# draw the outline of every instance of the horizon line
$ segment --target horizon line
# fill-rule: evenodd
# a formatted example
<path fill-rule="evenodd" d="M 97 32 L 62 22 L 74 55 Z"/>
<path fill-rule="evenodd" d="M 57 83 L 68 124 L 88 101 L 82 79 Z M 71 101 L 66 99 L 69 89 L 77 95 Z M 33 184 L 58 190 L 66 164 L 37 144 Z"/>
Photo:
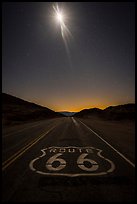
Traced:
<path fill-rule="evenodd" d="M 111 106 L 116 106 L 130 104 L 135 104 L 135 102 L 122 103 L 118 104 L 114 104 L 106 105 L 102 108 L 101 106 L 101 109 L 98 105 L 96 106 L 91 105 L 91 106 L 90 108 L 88 104 L 86 108 L 86 106 L 82 108 L 79 108 L 79 110 L 55 110 L 56 108 L 55 109 L 51 107 L 51 108 L 48 106 L 42 105 L 41 103 L 33 102 L 33 101 L 22 98 L 19 97 L 15 95 L 11 95 L 10 93 L 3 92 L 1 93 L 7 94 L 11 96 L 15 97 L 30 103 L 33 103 L 40 106 L 53 110 L 55 112 L 75 112 L 76 113 L 81 111 L 85 109 L 90 109 L 97 108 L 103 110 Z"/>

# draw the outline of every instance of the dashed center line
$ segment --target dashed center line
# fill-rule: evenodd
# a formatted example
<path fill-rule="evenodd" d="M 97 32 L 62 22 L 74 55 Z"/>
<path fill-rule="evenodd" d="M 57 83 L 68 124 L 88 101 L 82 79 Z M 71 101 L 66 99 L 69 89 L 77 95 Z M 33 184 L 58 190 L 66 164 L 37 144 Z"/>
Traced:
<path fill-rule="evenodd" d="M 40 140 L 43 138 L 57 126 L 55 126 L 53 127 L 47 131 L 43 133 L 39 136 L 33 140 L 25 146 L 19 150 L 19 151 L 12 155 L 12 156 L 2 163 L 2 171 L 3 171 L 9 166 L 22 155 L 29 149 L 34 145 Z"/>

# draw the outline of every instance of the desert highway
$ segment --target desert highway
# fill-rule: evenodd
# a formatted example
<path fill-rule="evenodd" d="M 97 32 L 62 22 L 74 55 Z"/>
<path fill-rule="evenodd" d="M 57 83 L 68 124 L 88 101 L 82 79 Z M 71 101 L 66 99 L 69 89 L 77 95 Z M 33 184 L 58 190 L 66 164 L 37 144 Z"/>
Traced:
<path fill-rule="evenodd" d="M 23 202 L 44 202 L 65 201 L 72 202 L 84 201 L 95 202 L 100 201 L 109 202 L 114 201 L 119 202 L 130 201 L 134 201 L 135 175 L 135 164 L 133 159 L 125 153 L 127 151 L 121 148 L 117 149 L 117 144 L 111 143 L 111 141 L 103 138 L 99 131 L 93 129 L 81 119 L 73 117 L 63 117 L 61 118 L 50 119 L 22 125 L 9 131 L 3 131 L 2 158 L 2 180 L 3 178 L 2 187 L 3 190 L 2 195 L 2 201 Z"/>

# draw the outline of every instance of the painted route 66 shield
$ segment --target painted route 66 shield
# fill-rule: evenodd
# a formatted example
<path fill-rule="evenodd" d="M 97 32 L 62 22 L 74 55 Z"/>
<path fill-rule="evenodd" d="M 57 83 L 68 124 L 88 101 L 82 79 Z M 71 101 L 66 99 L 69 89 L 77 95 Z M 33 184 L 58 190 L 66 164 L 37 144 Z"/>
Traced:
<path fill-rule="evenodd" d="M 31 161 L 29 165 L 31 170 L 34 171 L 39 174 L 46 175 L 51 175 L 70 176 L 72 177 L 77 176 L 82 176 L 95 175 L 93 176 L 100 175 L 104 175 L 113 172 L 115 168 L 115 166 L 113 162 L 107 158 L 103 157 L 102 150 L 92 147 L 77 147 L 71 146 L 69 147 L 49 147 L 41 150 L 42 154 L 36 158 Z"/>

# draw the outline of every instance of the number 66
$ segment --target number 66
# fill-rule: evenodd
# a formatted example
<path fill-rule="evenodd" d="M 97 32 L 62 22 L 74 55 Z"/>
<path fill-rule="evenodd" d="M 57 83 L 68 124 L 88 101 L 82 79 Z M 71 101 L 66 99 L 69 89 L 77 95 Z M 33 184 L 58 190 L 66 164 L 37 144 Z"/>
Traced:
<path fill-rule="evenodd" d="M 46 168 L 51 171 L 58 171 L 64 169 L 66 165 L 66 161 L 63 159 L 58 157 L 62 155 L 63 154 L 59 153 L 55 155 L 48 159 L 46 163 Z M 86 158 L 85 157 L 89 154 L 84 153 L 82 154 L 78 157 L 77 162 L 79 168 L 85 171 L 96 171 L 98 168 L 99 167 L 96 161 Z M 84 164 L 84 162 L 89 162 L 91 165 L 91 167 L 86 167 Z M 57 167 L 53 167 L 53 163 L 55 162 L 59 162 L 59 165 Z"/>

